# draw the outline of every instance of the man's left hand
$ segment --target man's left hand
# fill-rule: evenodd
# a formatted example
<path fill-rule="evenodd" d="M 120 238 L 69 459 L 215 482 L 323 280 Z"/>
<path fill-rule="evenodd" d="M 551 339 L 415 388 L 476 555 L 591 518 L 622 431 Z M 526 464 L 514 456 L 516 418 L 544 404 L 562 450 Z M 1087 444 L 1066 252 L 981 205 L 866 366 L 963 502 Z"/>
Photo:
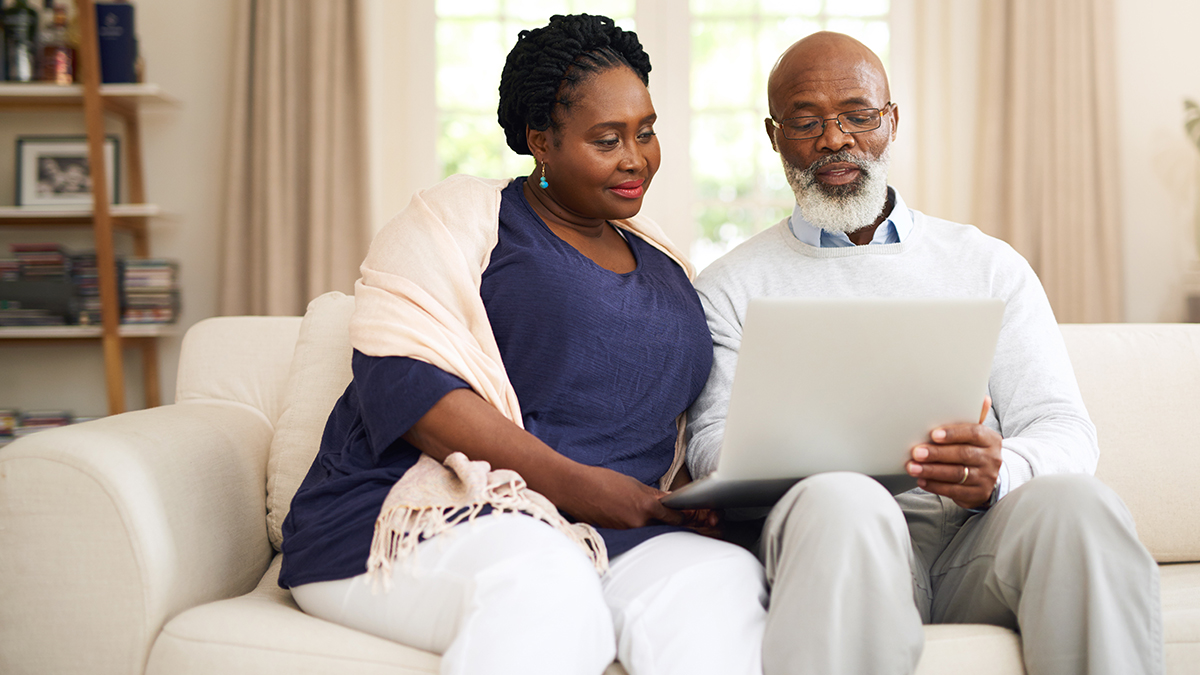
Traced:
<path fill-rule="evenodd" d="M 1001 434 L 981 423 L 950 425 L 935 428 L 930 435 L 931 442 L 915 446 L 911 452 L 912 461 L 907 462 L 906 469 L 910 475 L 918 478 L 918 486 L 930 492 L 948 497 L 962 508 L 979 508 L 989 502 L 998 480 L 1001 463 Z M 984 405 L 981 421 L 985 418 L 990 405 L 990 399 Z"/>

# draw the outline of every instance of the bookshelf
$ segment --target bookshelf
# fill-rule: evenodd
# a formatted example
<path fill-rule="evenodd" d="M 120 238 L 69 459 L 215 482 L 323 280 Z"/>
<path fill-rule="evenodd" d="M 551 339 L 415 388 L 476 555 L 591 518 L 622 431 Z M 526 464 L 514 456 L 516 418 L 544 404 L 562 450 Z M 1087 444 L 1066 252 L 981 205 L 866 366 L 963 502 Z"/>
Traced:
<path fill-rule="evenodd" d="M 139 109 L 146 104 L 178 104 L 155 84 L 101 84 L 94 0 L 74 0 L 80 31 L 76 68 L 78 84 L 0 83 L 0 112 L 30 110 L 81 110 L 88 149 L 93 203 L 76 208 L 0 206 L 0 227 L 43 228 L 90 228 L 97 260 L 101 316 L 100 325 L 0 327 L 0 345 L 20 343 L 58 344 L 80 342 L 98 343 L 103 356 L 108 414 L 123 413 L 125 406 L 124 349 L 135 348 L 141 353 L 146 408 L 160 405 L 157 338 L 173 334 L 173 326 L 156 324 L 121 324 L 114 241 L 117 232 L 131 238 L 135 256 L 149 257 L 148 219 L 162 217 L 161 209 L 145 200 L 139 121 Z M 106 197 L 110 179 L 103 158 L 106 116 L 116 116 L 123 129 L 129 204 L 109 204 Z"/>

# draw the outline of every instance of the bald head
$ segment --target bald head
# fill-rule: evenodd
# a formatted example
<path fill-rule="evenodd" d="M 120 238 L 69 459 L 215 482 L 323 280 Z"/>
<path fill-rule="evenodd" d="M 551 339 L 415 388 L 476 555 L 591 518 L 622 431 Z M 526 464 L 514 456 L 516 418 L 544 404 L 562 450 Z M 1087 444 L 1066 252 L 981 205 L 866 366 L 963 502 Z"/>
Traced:
<path fill-rule="evenodd" d="M 877 100 L 864 107 L 882 107 L 890 98 L 890 91 L 883 65 L 877 55 L 859 41 L 847 35 L 831 32 L 818 32 L 804 38 L 790 46 L 781 56 L 772 70 L 768 82 L 768 94 L 770 111 L 773 117 L 780 119 L 806 113 L 801 110 L 809 101 L 796 99 L 811 90 L 835 88 L 840 91 L 858 91 Z"/>

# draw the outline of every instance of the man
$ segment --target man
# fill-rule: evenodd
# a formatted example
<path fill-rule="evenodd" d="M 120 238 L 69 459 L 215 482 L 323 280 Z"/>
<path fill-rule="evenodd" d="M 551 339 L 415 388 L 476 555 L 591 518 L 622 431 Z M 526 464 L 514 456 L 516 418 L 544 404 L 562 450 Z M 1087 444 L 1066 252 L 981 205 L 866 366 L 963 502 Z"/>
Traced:
<path fill-rule="evenodd" d="M 689 413 L 688 466 L 693 476 L 704 477 L 715 469 L 747 302 L 758 296 L 1000 297 L 1007 305 L 988 387 L 992 404 L 981 424 L 948 425 L 931 431 L 930 440 L 913 448 L 906 469 L 921 487 L 895 498 L 871 479 L 852 473 L 821 474 L 799 482 L 771 511 L 761 531 L 760 552 L 772 589 L 764 646 L 764 673 L 912 673 L 923 648 L 923 623 L 988 623 L 1020 630 L 1027 673 L 1162 673 L 1163 653 L 1157 567 L 1135 536 L 1131 518 L 1117 496 L 1091 476 L 1098 457 L 1094 428 L 1083 405 L 1061 336 L 1041 285 L 1027 263 L 1007 245 L 970 227 L 935 219 L 907 208 L 900 195 L 886 184 L 890 148 L 900 119 L 880 60 L 861 43 L 838 33 L 817 33 L 790 46 L 773 69 L 768 84 L 770 115 L 765 127 L 797 198 L 792 216 L 746 242 L 705 270 L 696 281 L 714 338 L 715 362 L 707 385 Z"/>

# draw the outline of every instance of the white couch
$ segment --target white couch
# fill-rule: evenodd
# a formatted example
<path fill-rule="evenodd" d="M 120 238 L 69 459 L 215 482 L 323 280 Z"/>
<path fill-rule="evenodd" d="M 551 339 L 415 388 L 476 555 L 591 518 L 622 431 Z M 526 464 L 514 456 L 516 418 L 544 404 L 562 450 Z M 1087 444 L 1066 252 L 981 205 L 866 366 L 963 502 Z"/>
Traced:
<path fill-rule="evenodd" d="M 0 674 L 87 673 L 436 673 L 440 657 L 308 617 L 277 584 L 279 525 L 316 449 L 326 415 L 350 378 L 347 324 L 353 298 L 331 293 L 312 302 L 305 318 L 236 317 L 205 320 L 189 330 L 183 344 L 175 404 L 35 434 L 0 450 Z M 1200 673 L 1200 450 L 1200 325 L 1070 325 L 1062 327 L 1088 408 L 1099 429 L 1102 456 L 1098 475 L 1121 495 L 1133 513 L 1141 539 L 1161 564 L 1168 674 Z M 1018 634 L 980 624 L 928 626 L 919 675 L 967 672 L 977 675 L 1023 673 Z M 614 663 L 608 674 L 625 672 Z"/>

